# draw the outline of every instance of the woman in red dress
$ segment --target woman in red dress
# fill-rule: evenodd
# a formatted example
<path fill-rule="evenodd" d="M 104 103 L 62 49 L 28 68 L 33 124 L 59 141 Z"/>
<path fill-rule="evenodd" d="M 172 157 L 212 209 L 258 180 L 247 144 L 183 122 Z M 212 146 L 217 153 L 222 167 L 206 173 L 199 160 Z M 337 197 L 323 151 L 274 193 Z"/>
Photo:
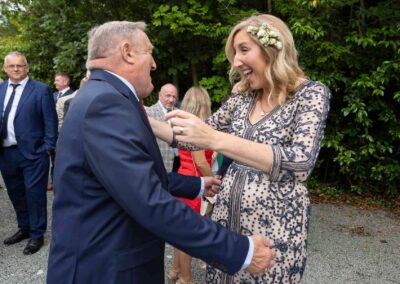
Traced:
<path fill-rule="evenodd" d="M 190 151 L 178 149 L 181 164 L 177 173 L 190 176 L 212 176 L 211 166 L 213 151 L 211 150 Z M 182 102 L 181 109 L 191 113 L 197 116 L 203 120 L 211 115 L 211 103 L 208 92 L 204 88 L 195 86 L 190 88 L 186 93 Z M 175 248 L 174 253 L 173 270 L 168 275 L 169 282 L 172 283 L 182 284 L 186 283 L 191 284 L 195 283 L 192 278 L 191 271 L 191 256 Z M 200 214 L 201 198 L 196 198 L 192 200 L 181 198 L 177 198 L 184 202 L 196 212 Z"/>

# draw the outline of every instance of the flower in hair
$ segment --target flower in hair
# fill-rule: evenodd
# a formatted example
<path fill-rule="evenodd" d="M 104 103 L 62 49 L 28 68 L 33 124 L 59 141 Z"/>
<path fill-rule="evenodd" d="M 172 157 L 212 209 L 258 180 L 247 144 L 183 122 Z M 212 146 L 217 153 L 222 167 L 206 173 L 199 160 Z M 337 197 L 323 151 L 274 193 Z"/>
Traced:
<path fill-rule="evenodd" d="M 281 40 L 280 35 L 279 33 L 271 30 L 266 23 L 263 23 L 262 25 L 258 27 L 254 26 L 248 26 L 246 31 L 254 37 L 258 39 L 258 40 L 264 48 L 266 48 L 270 46 L 280 50 L 282 49 L 282 44 Z"/>

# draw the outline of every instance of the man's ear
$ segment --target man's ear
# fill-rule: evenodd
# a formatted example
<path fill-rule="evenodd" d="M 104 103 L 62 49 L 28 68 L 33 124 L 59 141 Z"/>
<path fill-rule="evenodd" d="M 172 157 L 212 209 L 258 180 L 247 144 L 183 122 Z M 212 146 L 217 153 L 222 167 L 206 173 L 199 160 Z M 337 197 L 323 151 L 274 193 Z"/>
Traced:
<path fill-rule="evenodd" d="M 123 41 L 120 47 L 120 49 L 123 60 L 127 62 L 127 63 L 134 64 L 135 61 L 134 58 L 135 53 L 131 44 L 127 41 Z"/>

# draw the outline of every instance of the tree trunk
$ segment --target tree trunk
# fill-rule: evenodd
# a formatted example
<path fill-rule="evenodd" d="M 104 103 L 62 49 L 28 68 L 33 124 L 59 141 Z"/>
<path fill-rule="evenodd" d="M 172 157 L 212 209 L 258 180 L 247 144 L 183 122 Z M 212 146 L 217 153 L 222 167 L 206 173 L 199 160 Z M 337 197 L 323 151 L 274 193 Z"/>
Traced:
<path fill-rule="evenodd" d="M 364 32 L 366 28 L 365 17 L 365 4 L 364 0 L 360 0 L 360 14 L 359 31 L 359 35 L 362 36 L 363 36 Z"/>
<path fill-rule="evenodd" d="M 191 63 L 191 68 L 192 78 L 193 86 L 198 86 L 198 76 L 196 66 L 194 63 Z"/>
<path fill-rule="evenodd" d="M 172 80 L 172 82 L 175 87 L 177 88 L 178 92 L 179 95 L 179 79 L 178 72 L 177 72 L 173 75 Z M 176 60 L 175 56 L 172 56 L 172 66 L 177 66 L 176 61 Z"/>

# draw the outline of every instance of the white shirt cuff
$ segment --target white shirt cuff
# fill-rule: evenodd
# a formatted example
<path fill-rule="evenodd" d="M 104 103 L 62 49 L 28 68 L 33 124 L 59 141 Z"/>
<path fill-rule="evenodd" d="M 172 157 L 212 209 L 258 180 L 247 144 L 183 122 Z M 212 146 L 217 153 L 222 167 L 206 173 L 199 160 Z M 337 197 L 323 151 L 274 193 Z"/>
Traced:
<path fill-rule="evenodd" d="M 199 198 L 203 197 L 204 191 L 205 191 L 205 187 L 204 178 L 202 177 L 200 177 L 201 181 L 201 187 L 199 193 L 197 197 L 201 197 Z"/>
<path fill-rule="evenodd" d="M 247 255 L 247 256 L 244 263 L 241 268 L 241 270 L 245 270 L 250 264 L 252 260 L 254 252 L 254 245 L 253 241 L 251 237 L 248 237 L 249 243 L 249 249 Z"/>

